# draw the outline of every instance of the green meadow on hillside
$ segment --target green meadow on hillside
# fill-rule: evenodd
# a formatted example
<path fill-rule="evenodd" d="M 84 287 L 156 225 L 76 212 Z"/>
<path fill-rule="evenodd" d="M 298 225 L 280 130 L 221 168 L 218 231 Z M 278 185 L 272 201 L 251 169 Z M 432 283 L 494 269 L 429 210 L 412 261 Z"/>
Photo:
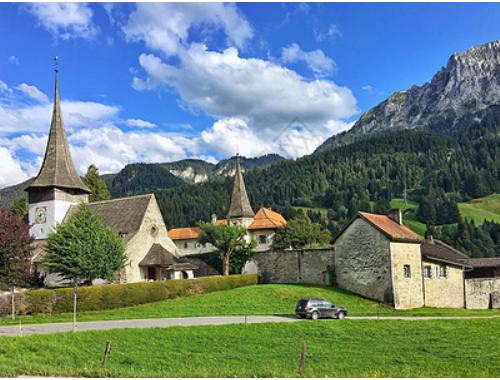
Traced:
<path fill-rule="evenodd" d="M 500 194 L 492 194 L 492 195 L 485 197 L 471 200 L 467 202 L 463 202 L 458 204 L 459 209 L 461 214 L 463 218 L 471 219 L 474 220 L 475 224 L 479 225 L 483 224 L 485 220 L 492 221 L 500 223 Z"/>
<path fill-rule="evenodd" d="M 78 314 L 78 321 L 85 321 L 128 319 L 174 317 L 229 315 L 293 315 L 296 303 L 299 299 L 308 297 L 325 298 L 340 306 L 346 307 L 350 316 L 378 316 L 447 315 L 484 315 L 489 316 L 500 315 L 500 310 L 435 309 L 427 308 L 403 311 L 395 310 L 390 306 L 360 297 L 344 290 L 325 286 L 275 284 L 256 285 L 205 294 L 180 297 L 173 299 L 126 308 L 94 312 L 83 312 Z M 25 316 L 13 321 L 9 318 L 0 319 L 0 324 L 37 323 L 62 322 L 68 322 L 72 320 L 72 314 L 68 313 L 60 314 Z"/>
<path fill-rule="evenodd" d="M 199 326 L 143 329 L 124 329 L 16 337 L 0 337 L 0 376 L 34 375 L 51 376 L 134 377 L 299 377 L 300 352 L 305 338 L 308 342 L 303 377 L 500 377 L 500 341 L 498 334 L 500 327 L 500 318 L 490 319 L 405 321 L 341 320 L 302 321 L 294 323 L 237 324 L 220 326 Z M 111 352 L 105 370 L 99 367 L 106 339 L 111 341 Z"/>

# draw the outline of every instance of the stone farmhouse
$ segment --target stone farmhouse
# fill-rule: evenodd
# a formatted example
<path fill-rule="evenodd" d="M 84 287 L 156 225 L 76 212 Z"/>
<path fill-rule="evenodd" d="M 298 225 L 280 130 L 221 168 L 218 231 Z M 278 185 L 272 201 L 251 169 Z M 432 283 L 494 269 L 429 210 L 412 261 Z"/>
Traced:
<path fill-rule="evenodd" d="M 104 222 L 124 239 L 128 261 L 119 278 L 120 283 L 156 280 L 172 278 L 192 278 L 198 268 L 197 264 L 181 258 L 176 246 L 169 237 L 160 209 L 153 194 L 122 198 L 100 202 L 88 203 L 89 190 L 78 175 L 72 161 L 66 136 L 61 110 L 57 74 L 56 69 L 55 92 L 51 125 L 44 159 L 40 170 L 35 180 L 26 190 L 28 194 L 30 232 L 34 239 L 34 255 L 32 260 L 36 270 L 41 274 L 40 260 L 44 253 L 43 249 L 48 235 L 58 223 L 64 222 L 80 203 L 87 203 L 92 212 L 100 216 Z M 57 285 L 60 281 L 56 275 L 46 276 L 46 285 Z"/>
<path fill-rule="evenodd" d="M 329 284 L 334 280 L 337 286 L 362 296 L 392 305 L 397 309 L 411 309 L 425 306 L 443 308 L 483 308 L 500 307 L 500 258 L 472 259 L 441 241 L 430 237 L 426 239 L 412 231 L 403 225 L 401 209 L 391 211 L 390 215 L 377 215 L 360 211 L 336 237 L 333 248 L 320 250 L 286 251 L 268 251 L 257 254 L 244 266 L 243 273 L 259 273 L 264 282 Z"/>
<path fill-rule="evenodd" d="M 287 223 L 282 215 L 268 208 L 260 208 L 256 214 L 253 211 L 249 201 L 239 160 L 237 158 L 234 181 L 230 205 L 226 219 L 218 220 L 216 215 L 212 215 L 211 222 L 216 225 L 233 224 L 244 226 L 247 230 L 247 238 L 256 240 L 257 244 L 256 251 L 270 250 L 276 230 L 282 227 Z M 197 242 L 201 231 L 199 227 L 173 228 L 168 232 L 168 236 L 172 239 L 181 255 L 187 255 L 200 254 L 215 251 L 214 247 L 210 245 L 203 246 Z"/>

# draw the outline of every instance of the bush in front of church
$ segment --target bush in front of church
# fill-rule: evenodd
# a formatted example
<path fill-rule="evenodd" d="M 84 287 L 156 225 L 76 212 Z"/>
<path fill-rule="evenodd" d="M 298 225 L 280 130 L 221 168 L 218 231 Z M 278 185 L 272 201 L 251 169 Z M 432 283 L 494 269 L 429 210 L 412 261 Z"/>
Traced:
<path fill-rule="evenodd" d="M 201 294 L 258 284 L 258 274 L 248 274 L 246 275 L 214 276 L 191 279 L 133 283 L 129 284 L 112 284 L 88 286 L 79 288 L 78 311 L 92 311 L 105 310 L 132 306 L 169 299 L 196 294 Z M 71 312 L 73 305 L 73 289 L 69 288 L 51 289 L 45 289 L 28 291 L 24 293 L 24 304 L 19 314 L 45 314 Z M 5 307 L 0 309 L 0 315 L 7 315 L 11 312 L 8 306 L 9 298 L 0 295 L 0 305 L 5 302 Z"/>

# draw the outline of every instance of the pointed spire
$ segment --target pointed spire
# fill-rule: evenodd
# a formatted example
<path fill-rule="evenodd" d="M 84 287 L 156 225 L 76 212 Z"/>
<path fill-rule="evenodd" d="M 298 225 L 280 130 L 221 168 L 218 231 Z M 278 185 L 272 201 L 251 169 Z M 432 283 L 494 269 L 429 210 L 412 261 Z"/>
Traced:
<path fill-rule="evenodd" d="M 251 207 L 246 190 L 244 181 L 240 165 L 239 153 L 236 158 L 236 168 L 235 172 L 233 189 L 232 194 L 230 206 L 228 214 L 228 219 L 234 218 L 247 217 L 254 217 L 255 215 Z"/>
<path fill-rule="evenodd" d="M 71 158 L 69 147 L 66 136 L 61 109 L 58 84 L 58 58 L 55 56 L 55 79 L 54 102 L 51 125 L 48 138 L 44 159 L 39 173 L 34 182 L 26 189 L 53 187 L 77 189 L 88 193 L 90 192 L 77 173 Z"/>

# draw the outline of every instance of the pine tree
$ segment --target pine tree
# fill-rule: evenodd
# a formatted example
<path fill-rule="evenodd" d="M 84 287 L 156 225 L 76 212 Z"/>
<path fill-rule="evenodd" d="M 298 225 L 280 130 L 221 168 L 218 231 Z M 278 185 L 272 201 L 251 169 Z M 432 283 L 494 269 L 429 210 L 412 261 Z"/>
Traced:
<path fill-rule="evenodd" d="M 93 202 L 111 199 L 110 198 L 110 194 L 106 184 L 102 178 L 100 177 L 98 168 L 93 164 L 88 167 L 86 175 L 83 179 L 84 183 L 88 186 L 91 192 L 89 196 L 89 201 Z"/>
<path fill-rule="evenodd" d="M 15 199 L 12 203 L 10 207 L 10 211 L 15 215 L 21 218 L 21 219 L 25 218 L 28 214 L 29 208 L 27 200 L 25 197 L 20 197 Z"/>

